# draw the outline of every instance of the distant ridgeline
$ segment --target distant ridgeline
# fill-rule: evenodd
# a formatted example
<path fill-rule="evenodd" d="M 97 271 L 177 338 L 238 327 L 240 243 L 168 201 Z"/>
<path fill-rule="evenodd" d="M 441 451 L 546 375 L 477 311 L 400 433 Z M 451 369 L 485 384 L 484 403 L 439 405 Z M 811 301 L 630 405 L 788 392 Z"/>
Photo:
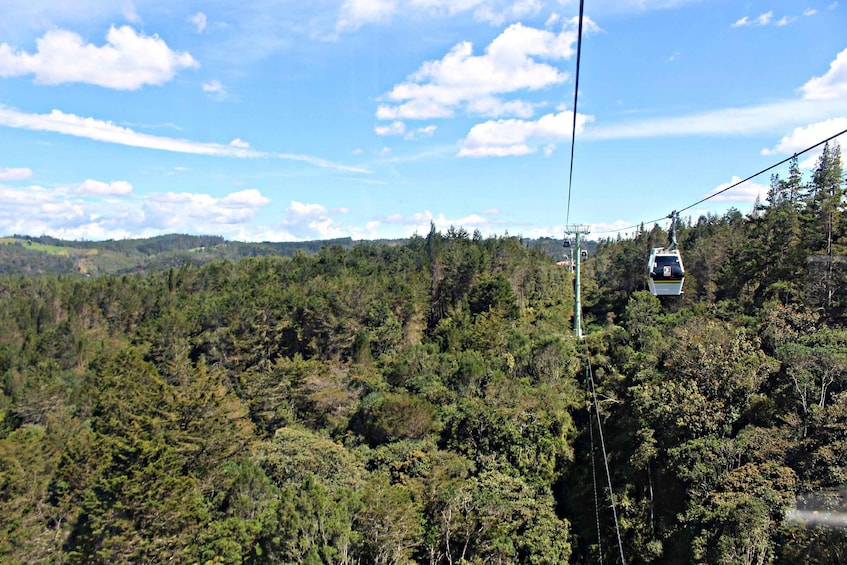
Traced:
<path fill-rule="evenodd" d="M 74 241 L 45 236 L 35 237 L 20 235 L 0 238 L 0 275 L 80 274 L 85 275 L 110 274 L 122 274 L 175 267 L 185 264 L 202 265 L 217 260 L 273 255 L 289 257 L 298 252 L 313 254 L 328 246 L 338 246 L 348 249 L 360 243 L 349 237 L 321 240 L 290 242 L 249 242 L 227 241 L 221 236 L 173 234 L 147 238 L 98 241 Z M 561 259 L 562 243 L 559 238 L 522 239 L 527 248 L 538 249 L 548 256 Z M 407 239 L 370 241 L 389 245 L 403 245 Z M 589 241 L 589 248 L 596 244 Z"/>
<path fill-rule="evenodd" d="M 222 259 L 236 260 L 246 257 L 270 255 L 293 256 L 297 251 L 309 254 L 315 253 L 325 246 L 337 245 L 347 249 L 355 244 L 351 238 L 298 242 L 239 242 L 227 241 L 221 236 L 201 236 L 181 234 L 170 234 L 150 238 L 100 241 L 69 241 L 46 236 L 35 237 L 16 235 L 0 239 L 0 275 L 81 274 L 85 275 L 108 274 L 120 274 L 181 266 L 187 263 L 199 265 Z"/>

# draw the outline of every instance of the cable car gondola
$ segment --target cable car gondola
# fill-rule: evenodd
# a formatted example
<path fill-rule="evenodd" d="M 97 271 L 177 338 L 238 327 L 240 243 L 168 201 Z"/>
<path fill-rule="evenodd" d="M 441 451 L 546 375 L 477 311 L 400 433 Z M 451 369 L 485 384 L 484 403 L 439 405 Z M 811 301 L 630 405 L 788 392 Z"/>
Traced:
<path fill-rule="evenodd" d="M 653 248 L 648 261 L 648 286 L 651 293 L 657 296 L 681 295 L 685 272 L 682 259 L 676 239 L 676 222 L 678 215 L 675 211 L 670 214 L 671 224 L 669 237 L 670 241 L 670 246 Z"/>

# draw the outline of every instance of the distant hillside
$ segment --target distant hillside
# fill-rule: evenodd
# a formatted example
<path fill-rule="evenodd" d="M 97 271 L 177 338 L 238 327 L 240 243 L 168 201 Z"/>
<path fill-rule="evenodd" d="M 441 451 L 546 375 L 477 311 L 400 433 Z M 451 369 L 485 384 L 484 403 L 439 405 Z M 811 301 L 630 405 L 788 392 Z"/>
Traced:
<path fill-rule="evenodd" d="M 212 261 L 224 259 L 237 260 L 242 258 L 268 255 L 293 256 L 297 251 L 312 255 L 325 246 L 337 245 L 348 249 L 356 244 L 351 238 L 343 238 L 302 242 L 268 242 L 254 243 L 225 241 L 221 236 L 199 236 L 180 234 L 170 234 L 151 238 L 101 241 L 68 241 L 47 236 L 35 237 L 18 235 L 0 238 L 0 275 L 81 274 L 85 275 L 130 273 L 168 268 L 185 264 L 203 265 Z"/>
<path fill-rule="evenodd" d="M 326 246 L 339 246 L 346 250 L 359 244 L 351 238 L 343 238 L 297 242 L 249 242 L 227 241 L 221 236 L 201 236 L 182 234 L 169 234 L 150 238 L 97 241 L 79 241 L 63 240 L 48 236 L 35 237 L 20 235 L 0 238 L 0 275 L 16 275 L 35 276 L 49 274 L 79 274 L 83 275 L 122 274 L 159 270 L 189 264 L 200 266 L 216 260 L 228 259 L 236 261 L 243 258 L 272 255 L 288 257 L 300 252 L 310 255 L 318 252 Z M 526 247 L 540 250 L 545 254 L 556 259 L 562 259 L 562 240 L 549 238 L 521 240 Z M 407 240 L 397 240 L 370 242 L 387 245 L 403 245 Z M 590 253 L 597 244 L 588 241 Z"/>

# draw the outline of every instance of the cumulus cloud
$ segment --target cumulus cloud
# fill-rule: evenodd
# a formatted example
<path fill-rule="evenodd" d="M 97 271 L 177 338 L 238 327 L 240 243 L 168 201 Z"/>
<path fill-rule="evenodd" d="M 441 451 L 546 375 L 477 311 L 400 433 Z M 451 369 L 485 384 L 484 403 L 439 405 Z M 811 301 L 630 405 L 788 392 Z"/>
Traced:
<path fill-rule="evenodd" d="M 793 154 L 805 149 L 841 131 L 847 130 L 847 117 L 840 117 L 827 120 L 796 128 L 788 135 L 782 138 L 774 148 L 761 150 L 763 155 L 784 154 Z"/>
<path fill-rule="evenodd" d="M 396 135 L 401 135 L 406 132 L 406 128 L 405 124 L 401 121 L 395 121 L 390 124 L 375 127 L 374 130 L 376 134 L 381 136 Z"/>
<path fill-rule="evenodd" d="M 564 82 L 569 75 L 545 61 L 557 61 L 573 56 L 577 32 L 570 26 L 559 33 L 529 27 L 517 23 L 508 27 L 486 47 L 483 54 L 475 56 L 471 42 L 463 42 L 456 45 L 441 59 L 424 63 L 421 68 L 381 98 L 376 117 L 383 120 L 424 119 L 451 117 L 458 111 L 487 116 L 507 116 L 530 117 L 535 109 L 532 105 L 519 100 L 505 101 L 502 96 L 521 91 L 535 91 Z"/>
<path fill-rule="evenodd" d="M 26 180 L 32 176 L 32 170 L 28 168 L 14 168 L 0 167 L 0 181 L 15 181 Z"/>
<path fill-rule="evenodd" d="M 4 202 L 0 210 L 0 233 L 38 234 L 36 235 L 59 233 L 63 230 L 75 227 L 91 221 L 91 214 L 79 203 L 59 195 L 55 191 L 38 186 L 30 186 L 24 189 L 16 189 L 0 185 L 0 201 Z"/>
<path fill-rule="evenodd" d="M 523 155 L 536 152 L 539 144 L 545 142 L 570 139 L 573 126 L 573 111 L 563 111 L 556 114 L 548 114 L 534 121 L 529 121 L 516 119 L 489 121 L 474 126 L 463 141 L 458 156 L 465 157 L 508 156 Z M 581 133 L 587 123 L 593 121 L 593 116 L 577 113 L 577 134 Z"/>
<path fill-rule="evenodd" d="M 442 212 L 435 214 L 428 210 L 408 215 L 398 214 L 387 215 L 382 220 L 382 225 L 386 232 L 392 233 L 391 237 L 409 237 L 415 234 L 419 235 L 428 233 L 433 223 L 437 231 L 445 232 L 452 226 L 456 228 L 462 228 L 471 233 L 475 230 L 479 230 L 484 235 L 489 235 L 497 231 L 502 231 L 504 226 L 503 220 L 499 218 L 501 213 L 499 209 L 493 208 L 480 212 L 476 212 L 463 216 L 450 218 Z"/>
<path fill-rule="evenodd" d="M 269 204 L 270 200 L 255 189 L 248 189 L 218 197 L 207 194 L 195 194 L 176 192 L 166 192 L 118 200 L 105 187 L 121 187 L 120 182 L 104 183 L 88 180 L 79 187 L 69 190 L 62 188 L 51 189 L 38 186 L 15 189 L 0 185 L 0 199 L 4 204 L 0 209 L 0 233 L 15 233 L 35 235 L 48 235 L 68 239 L 120 239 L 130 237 L 148 237 L 169 233 L 178 232 L 213 234 L 244 241 L 255 241 L 273 239 L 295 239 L 291 234 L 268 226 L 256 225 L 255 218 L 258 212 Z"/>
<path fill-rule="evenodd" d="M 151 195 L 144 200 L 143 209 L 146 225 L 165 232 L 175 230 L 186 230 L 201 233 L 215 233 L 230 232 L 235 227 L 251 221 L 261 208 L 271 202 L 257 190 L 249 189 L 227 195 L 223 198 L 215 198 L 207 194 L 181 193 L 170 192 Z"/>
<path fill-rule="evenodd" d="M 69 194 L 88 196 L 125 196 L 131 194 L 133 189 L 132 185 L 128 182 L 124 181 L 114 181 L 109 183 L 88 179 L 71 190 Z"/>
<path fill-rule="evenodd" d="M 285 153 L 268 153 L 244 147 L 244 142 L 236 138 L 236 145 L 202 142 L 152 135 L 138 132 L 129 128 L 116 125 L 112 122 L 83 117 L 54 110 L 48 114 L 35 114 L 20 112 L 0 105 L 0 126 L 37 131 L 43 131 L 68 135 L 128 146 L 172 152 L 213 156 L 251 158 L 276 158 L 304 162 L 318 167 L 335 169 L 349 172 L 368 173 L 367 169 L 335 163 L 318 157 Z"/>
<path fill-rule="evenodd" d="M 716 202 L 753 203 L 757 198 L 764 199 L 770 187 L 752 181 L 748 181 L 744 183 L 712 198 Z M 741 177 L 733 176 L 729 182 L 720 185 L 711 191 L 707 196 L 711 196 L 741 181 Z"/>
<path fill-rule="evenodd" d="M 174 52 L 159 36 L 147 36 L 138 33 L 128 25 L 119 28 L 111 27 L 107 35 L 107 44 L 99 47 L 85 42 L 78 34 L 60 29 L 51 30 L 36 41 L 36 52 L 32 54 L 17 50 L 6 43 L 0 44 L 0 78 L 33 74 L 37 83 L 51 85 L 67 83 L 86 83 L 119 90 L 136 90 L 145 85 L 160 85 L 170 81 L 177 72 L 184 69 L 198 67 L 199 63 L 187 52 Z"/>
<path fill-rule="evenodd" d="M 322 205 L 314 203 L 304 203 L 297 201 L 292 201 L 286 211 L 285 218 L 281 223 L 281 227 L 296 238 L 301 239 L 329 239 L 347 236 L 347 234 L 340 223 L 331 217 L 333 213 L 346 213 L 346 210 L 331 210 Z"/>
<path fill-rule="evenodd" d="M 799 128 L 791 137 L 798 139 L 803 132 L 804 148 L 845 128 L 841 119 L 830 116 L 847 116 L 847 49 L 837 55 L 826 74 L 808 81 L 802 88 L 803 98 L 773 102 L 749 107 L 719 109 L 688 115 L 632 120 L 615 123 L 594 124 L 593 116 L 580 115 L 578 119 L 578 131 L 583 139 L 603 140 L 700 135 L 709 136 L 731 136 L 755 133 L 776 133 L 796 127 L 798 123 L 814 124 L 807 129 Z M 548 114 L 537 120 L 509 119 L 491 120 L 475 125 L 461 143 L 459 156 L 472 157 L 521 155 L 535 153 L 543 143 L 546 156 L 552 151 L 552 143 L 570 138 L 570 113 Z M 768 152 L 787 151 L 788 140 L 784 140 L 777 148 L 764 150 Z"/>
<path fill-rule="evenodd" d="M 837 55 L 835 60 L 830 64 L 829 71 L 822 76 L 813 78 L 806 83 L 801 89 L 804 98 L 814 100 L 821 100 L 841 98 L 847 97 L 847 49 L 844 49 Z"/>

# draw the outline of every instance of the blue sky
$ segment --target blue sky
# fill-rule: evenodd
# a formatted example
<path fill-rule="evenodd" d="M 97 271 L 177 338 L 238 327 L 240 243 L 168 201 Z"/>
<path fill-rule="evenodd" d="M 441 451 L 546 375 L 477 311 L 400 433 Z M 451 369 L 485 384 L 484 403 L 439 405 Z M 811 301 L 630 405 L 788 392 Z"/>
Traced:
<path fill-rule="evenodd" d="M 0 28 L 0 233 L 96 240 L 187 233 L 221 235 L 230 240 L 283 241 L 351 237 L 355 239 L 395 238 L 428 233 L 431 221 L 442 231 L 454 224 L 485 235 L 561 236 L 566 221 L 590 225 L 595 235 L 664 216 L 847 127 L 847 5 L 834 1 L 586 0 L 573 185 L 568 213 L 568 175 L 576 50 L 577 0 L 246 0 L 240 3 L 221 0 L 29 0 L 4 4 Z M 734 207 L 747 214 L 770 180 L 765 175 L 685 213 L 693 217 Z M 801 160 L 808 173 L 816 155 Z"/>

